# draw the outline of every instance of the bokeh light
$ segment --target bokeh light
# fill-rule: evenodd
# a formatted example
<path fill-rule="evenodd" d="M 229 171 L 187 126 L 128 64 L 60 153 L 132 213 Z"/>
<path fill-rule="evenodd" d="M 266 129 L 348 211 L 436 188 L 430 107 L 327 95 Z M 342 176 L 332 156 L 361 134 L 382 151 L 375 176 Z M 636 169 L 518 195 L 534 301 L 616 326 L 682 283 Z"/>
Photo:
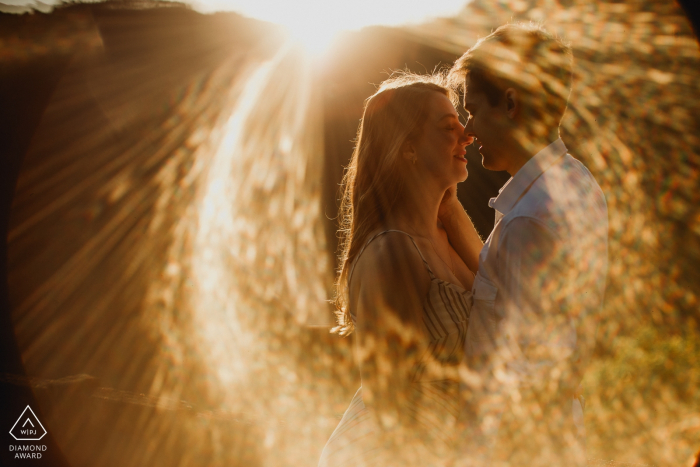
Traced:
<path fill-rule="evenodd" d="M 700 446 L 700 291 L 700 84 L 700 50 L 688 20 L 675 2 L 554 0 L 475 0 L 469 3 L 393 2 L 233 2 L 169 3 L 123 2 L 65 5 L 45 14 L 0 15 L 0 75 L 4 88 L 16 95 L 8 125 L 14 138 L 5 151 L 18 167 L 7 232 L 9 316 L 25 373 L 3 373 L 2 384 L 31 387 L 47 430 L 69 465 L 206 465 L 285 466 L 316 465 L 322 449 L 360 384 L 352 353 L 353 339 L 329 335 L 333 317 L 329 304 L 334 266 L 338 182 L 349 159 L 363 101 L 390 70 L 407 67 L 421 73 L 448 64 L 495 27 L 512 20 L 545 21 L 545 27 L 571 41 L 575 58 L 574 88 L 561 133 L 572 154 L 588 166 L 608 198 L 610 228 L 610 267 L 604 308 L 599 321 L 595 356 L 584 377 L 589 465 L 690 465 Z M 468 153 L 470 177 L 460 188 L 460 197 L 484 238 L 493 226 L 493 212 L 485 203 L 509 177 L 479 168 L 480 158 L 473 148 Z M 330 48 L 320 63 L 287 38 L 282 25 L 311 51 Z"/>

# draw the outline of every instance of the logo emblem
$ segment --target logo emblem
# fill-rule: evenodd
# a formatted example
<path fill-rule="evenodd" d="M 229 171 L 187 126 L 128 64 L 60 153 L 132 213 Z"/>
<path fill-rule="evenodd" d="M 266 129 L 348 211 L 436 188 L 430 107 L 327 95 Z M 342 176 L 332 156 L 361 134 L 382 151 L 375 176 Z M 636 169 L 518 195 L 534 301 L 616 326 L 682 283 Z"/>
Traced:
<path fill-rule="evenodd" d="M 22 413 L 9 432 L 18 441 L 37 441 L 44 437 L 47 432 L 32 410 L 29 405 L 28 405 Z"/>

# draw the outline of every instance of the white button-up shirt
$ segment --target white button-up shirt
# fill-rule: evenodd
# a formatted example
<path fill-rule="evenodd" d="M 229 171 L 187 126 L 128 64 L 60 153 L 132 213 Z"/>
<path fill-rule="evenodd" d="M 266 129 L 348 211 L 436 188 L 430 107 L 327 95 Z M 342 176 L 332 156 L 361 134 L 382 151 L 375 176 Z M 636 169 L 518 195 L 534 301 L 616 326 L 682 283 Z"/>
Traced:
<path fill-rule="evenodd" d="M 575 368 L 589 349 L 594 317 L 601 308 L 607 269 L 607 242 L 608 222 L 606 201 L 600 188 L 586 167 L 567 153 L 567 149 L 562 140 L 558 139 L 530 159 L 503 187 L 497 197 L 490 200 L 489 205 L 496 210 L 495 227 L 480 253 L 479 266 L 473 289 L 474 303 L 471 313 L 466 344 L 467 355 L 476 361 L 484 357 L 492 361 L 495 354 L 518 385 L 547 378 L 553 366 L 564 363 L 579 374 L 584 368 Z"/>

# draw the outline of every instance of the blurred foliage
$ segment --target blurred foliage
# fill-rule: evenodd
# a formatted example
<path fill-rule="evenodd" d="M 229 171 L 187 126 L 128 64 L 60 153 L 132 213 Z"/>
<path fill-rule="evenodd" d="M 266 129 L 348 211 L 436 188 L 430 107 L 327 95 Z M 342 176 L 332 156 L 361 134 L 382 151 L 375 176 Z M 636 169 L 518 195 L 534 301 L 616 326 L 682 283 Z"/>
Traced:
<path fill-rule="evenodd" d="M 347 35 L 322 83 L 308 87 L 313 72 L 292 55 L 277 59 L 258 112 L 254 112 L 232 152 L 241 156 L 232 174 L 233 188 L 249 184 L 234 205 L 244 222 L 214 241 L 193 206 L 204 199 L 208 167 L 226 135 L 226 123 L 247 92 L 244 87 L 272 58 L 280 45 L 277 29 L 229 14 L 201 15 L 179 8 L 69 6 L 48 15 L 0 16 L 0 54 L 3 78 L 12 74 L 17 63 L 49 61 L 59 55 L 69 63 L 41 120 L 26 156 L 16 191 L 8 240 L 13 322 L 28 373 L 48 378 L 86 372 L 117 389 L 143 392 L 158 401 L 188 399 L 194 410 L 169 413 L 157 407 L 145 411 L 88 405 L 72 399 L 55 399 L 53 428 L 67 454 L 105 465 L 140 459 L 182 465 L 231 465 L 237 462 L 264 465 L 312 465 L 359 384 L 349 340 L 328 336 L 327 328 L 303 326 L 330 312 L 319 291 L 330 284 L 320 218 L 335 214 L 318 208 L 334 204 L 334 178 L 349 154 L 362 102 L 387 69 L 409 66 L 420 72 L 429 58 L 448 63 L 500 24 L 514 20 L 536 20 L 573 43 L 576 81 L 561 133 L 572 154 L 587 164 L 606 194 L 610 215 L 610 265 L 605 308 L 600 319 L 596 354 L 584 380 L 590 464 L 615 464 L 688 465 L 700 446 L 700 290 L 700 100 L 698 44 L 681 9 L 674 2 L 554 0 L 475 0 L 456 16 L 400 29 L 364 31 Z M 192 275 L 196 239 L 219 243 L 212 255 L 237 274 L 216 296 L 203 276 Z M 44 81 L 30 73 L 22 91 L 30 96 Z M 236 381 L 236 363 L 247 362 L 247 384 Z M 331 167 L 325 167 L 327 189 L 320 189 L 320 154 Z M 87 430 L 95 450 L 84 451 Z M 245 319 L 230 319 L 232 309 Z"/>
<path fill-rule="evenodd" d="M 624 457 L 640 459 L 664 465 L 691 465 L 690 458 L 697 450 L 700 433 L 700 394 L 697 390 L 700 384 L 700 344 L 697 327 L 691 323 L 683 333 L 673 335 L 663 327 L 646 324 L 637 328 L 627 336 L 622 335 L 613 340 L 607 349 L 609 356 L 597 359 L 583 381 L 589 393 L 587 420 L 590 435 L 589 442 L 600 453 L 605 445 L 605 454 L 628 453 Z M 629 454 L 631 445 L 636 448 L 633 456 Z"/>

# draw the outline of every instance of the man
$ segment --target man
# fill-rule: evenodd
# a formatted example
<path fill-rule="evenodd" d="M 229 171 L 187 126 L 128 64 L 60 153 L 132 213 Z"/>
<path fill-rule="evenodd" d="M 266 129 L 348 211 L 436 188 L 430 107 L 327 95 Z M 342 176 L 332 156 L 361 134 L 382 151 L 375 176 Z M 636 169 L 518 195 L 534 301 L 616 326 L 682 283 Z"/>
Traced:
<path fill-rule="evenodd" d="M 471 443 L 465 452 L 473 457 L 468 465 L 573 465 L 584 465 L 582 399 L 577 390 L 594 341 L 595 322 L 602 303 L 607 267 L 607 208 L 603 192 L 584 165 L 569 154 L 559 135 L 559 126 L 567 106 L 572 77 L 572 54 L 569 47 L 537 25 L 509 24 L 500 27 L 469 50 L 454 64 L 449 77 L 464 92 L 464 106 L 470 115 L 465 132 L 476 139 L 485 169 L 509 172 L 511 178 L 488 204 L 495 209 L 495 226 L 476 259 L 473 254 L 479 241 L 468 226 L 470 221 L 454 196 L 443 201 L 440 216 L 452 244 L 468 265 L 478 263 L 466 348 L 470 369 L 471 418 L 465 424 L 471 425 Z"/>

